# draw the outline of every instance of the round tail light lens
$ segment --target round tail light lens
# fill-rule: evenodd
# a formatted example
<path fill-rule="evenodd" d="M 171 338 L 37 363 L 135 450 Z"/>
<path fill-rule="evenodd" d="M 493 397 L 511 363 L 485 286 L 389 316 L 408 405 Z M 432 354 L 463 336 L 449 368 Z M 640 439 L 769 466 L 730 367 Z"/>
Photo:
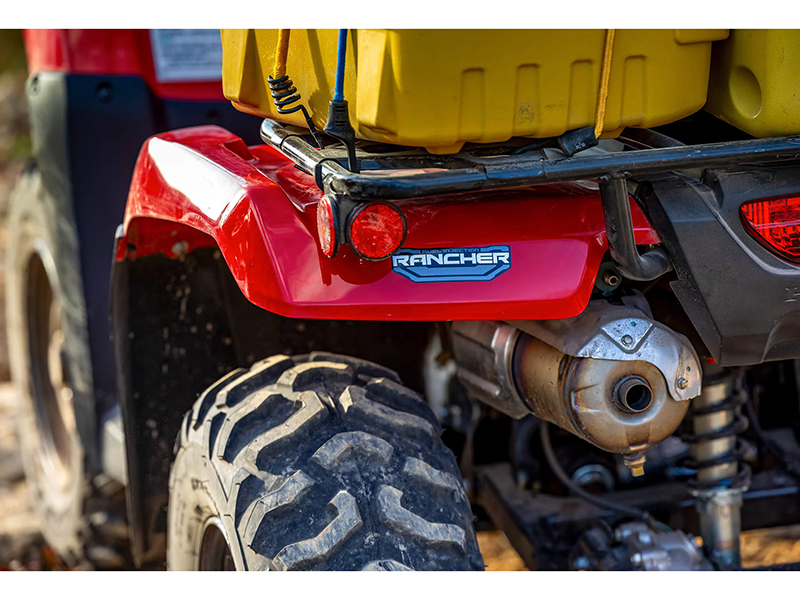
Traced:
<path fill-rule="evenodd" d="M 391 204 L 380 202 L 371 202 L 358 207 L 352 212 L 349 220 L 348 235 L 350 245 L 359 256 L 368 260 L 380 260 L 386 258 L 396 251 L 402 244 L 405 238 L 407 229 L 405 217 L 399 209 Z"/>
<path fill-rule="evenodd" d="M 317 206 L 317 231 L 321 249 L 324 255 L 328 257 L 333 257 L 336 253 L 337 248 L 336 231 L 336 212 L 333 207 L 331 201 L 327 196 L 323 196 Z"/>

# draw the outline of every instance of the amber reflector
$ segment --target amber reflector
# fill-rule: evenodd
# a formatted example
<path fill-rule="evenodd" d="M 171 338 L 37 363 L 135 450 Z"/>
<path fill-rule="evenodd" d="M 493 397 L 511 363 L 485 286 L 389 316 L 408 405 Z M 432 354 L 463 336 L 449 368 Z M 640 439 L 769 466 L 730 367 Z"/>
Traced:
<path fill-rule="evenodd" d="M 331 202 L 328 197 L 323 196 L 317 206 L 317 230 L 321 249 L 324 255 L 328 257 L 334 257 L 336 249 L 336 229 L 335 214 Z"/>
<path fill-rule="evenodd" d="M 348 234 L 350 245 L 359 256 L 371 260 L 379 260 L 388 257 L 402 245 L 406 234 L 406 223 L 402 212 L 397 208 L 387 203 L 373 202 L 357 208 L 351 215 L 348 230 Z"/>
<path fill-rule="evenodd" d="M 800 262 L 800 196 L 787 198 L 771 199 L 744 204 L 741 208 L 742 219 L 746 227 L 753 236 L 770 250 L 782 257 L 793 262 Z"/>

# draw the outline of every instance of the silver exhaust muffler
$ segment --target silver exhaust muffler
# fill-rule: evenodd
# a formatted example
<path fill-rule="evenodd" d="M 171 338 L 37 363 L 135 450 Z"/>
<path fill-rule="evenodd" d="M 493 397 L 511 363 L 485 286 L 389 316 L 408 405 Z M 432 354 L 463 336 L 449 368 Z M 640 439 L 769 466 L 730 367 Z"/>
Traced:
<path fill-rule="evenodd" d="M 669 437 L 682 421 L 689 407 L 688 400 L 700 394 L 701 370 L 697 355 L 685 337 L 654 321 L 643 298 L 635 296 L 631 305 L 614 306 L 604 300 L 592 301 L 582 314 L 572 319 L 505 323 L 499 322 L 459 322 L 453 324 L 453 344 L 459 380 L 474 397 L 515 418 L 533 414 L 568 431 L 606 451 L 622 454 L 635 476 L 643 474 L 644 451 Z"/>

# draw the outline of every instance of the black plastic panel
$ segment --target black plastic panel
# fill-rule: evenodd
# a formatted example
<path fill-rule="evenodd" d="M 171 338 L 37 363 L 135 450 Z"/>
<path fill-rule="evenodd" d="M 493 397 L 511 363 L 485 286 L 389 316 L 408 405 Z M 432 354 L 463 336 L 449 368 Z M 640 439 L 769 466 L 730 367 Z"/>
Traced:
<path fill-rule="evenodd" d="M 714 359 L 725 366 L 758 364 L 762 362 L 800 357 L 800 268 L 773 255 L 745 231 L 740 218 L 740 207 L 745 202 L 800 193 L 800 168 L 795 165 L 772 167 L 716 169 L 706 171 L 701 182 L 679 175 L 655 178 L 643 183 L 637 195 L 668 250 L 679 277 L 671 286 Z"/>

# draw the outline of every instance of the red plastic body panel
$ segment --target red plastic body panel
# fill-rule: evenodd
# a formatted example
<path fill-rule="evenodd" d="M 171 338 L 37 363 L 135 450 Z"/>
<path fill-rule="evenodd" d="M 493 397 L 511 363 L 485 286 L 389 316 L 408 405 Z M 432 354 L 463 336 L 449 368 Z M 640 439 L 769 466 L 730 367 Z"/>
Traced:
<path fill-rule="evenodd" d="M 220 81 L 162 83 L 157 81 L 153 61 L 149 30 L 143 29 L 131 30 L 119 29 L 29 29 L 24 31 L 24 36 L 29 72 L 33 74 L 39 72 L 62 72 L 78 74 L 107 75 L 130 75 L 142 77 L 157 96 L 165 99 L 176 100 L 225 101 Z"/>
<path fill-rule="evenodd" d="M 419 249 L 509 244 L 513 267 L 490 282 L 413 282 L 392 271 L 391 260 L 371 262 L 359 259 L 346 245 L 332 260 L 321 253 L 316 237 L 316 204 L 322 194 L 311 178 L 269 146 L 245 147 L 241 139 L 218 127 L 212 126 L 177 130 L 150 138 L 139 156 L 128 201 L 118 260 L 160 252 L 172 255 L 176 242 L 187 242 L 189 249 L 217 244 L 245 297 L 260 307 L 289 317 L 365 320 L 456 320 L 569 318 L 583 311 L 589 299 L 600 263 L 607 248 L 602 210 L 598 193 L 568 194 L 562 186 L 454 195 L 399 202 L 408 222 L 408 235 L 403 247 Z M 632 203 L 637 243 L 659 243 L 659 239 L 637 207 Z"/>

